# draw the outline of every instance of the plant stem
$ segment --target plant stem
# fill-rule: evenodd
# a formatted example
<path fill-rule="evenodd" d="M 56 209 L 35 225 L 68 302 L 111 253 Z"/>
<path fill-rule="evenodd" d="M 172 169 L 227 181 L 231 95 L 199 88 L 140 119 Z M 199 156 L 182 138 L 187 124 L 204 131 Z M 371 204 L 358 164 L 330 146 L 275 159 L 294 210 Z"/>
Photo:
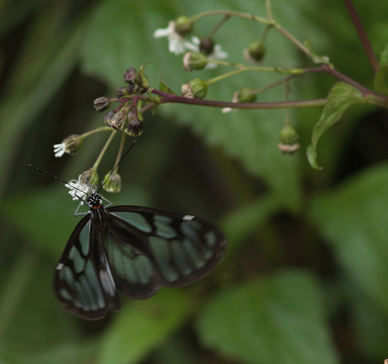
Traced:
<path fill-rule="evenodd" d="M 277 23 L 273 25 L 277 30 L 293 43 L 300 49 L 308 56 L 311 57 L 310 51 L 309 51 L 307 47 L 306 47 L 296 38 L 282 27 L 278 24 Z"/>
<path fill-rule="evenodd" d="M 291 108 L 320 107 L 326 105 L 326 99 L 303 100 L 301 101 L 279 102 L 257 103 L 242 103 L 226 102 L 209 100 L 205 100 L 193 98 L 182 97 L 182 96 L 171 95 L 168 97 L 162 97 L 161 100 L 162 103 L 177 103 L 194 105 L 203 106 L 216 107 L 220 108 L 229 107 L 235 109 L 274 109 Z"/>
<path fill-rule="evenodd" d="M 380 64 L 367 35 L 363 26 L 360 18 L 353 4 L 352 0 L 343 0 L 346 6 L 350 15 L 354 25 L 358 33 L 361 42 L 372 68 L 374 73 L 376 74 L 380 68 Z"/>
<path fill-rule="evenodd" d="M 111 131 L 112 129 L 111 127 L 107 126 L 103 127 L 100 127 L 93 130 L 85 133 L 80 136 L 84 138 L 88 137 L 93 134 L 103 131 Z"/>
<path fill-rule="evenodd" d="M 228 73 L 227 73 L 206 81 L 209 85 L 222 80 L 226 78 L 243 72 L 252 71 L 277 72 L 281 74 L 300 74 L 304 72 L 304 70 L 302 69 L 284 69 L 273 67 L 244 67 Z"/>
<path fill-rule="evenodd" d="M 125 143 L 125 142 L 127 135 L 123 130 L 122 132 L 122 136 L 119 149 L 114 166 L 116 166 L 115 170 L 118 171 L 118 165 L 120 161 L 122 153 Z M 112 171 L 113 173 L 113 170 Z"/>
<path fill-rule="evenodd" d="M 201 13 L 198 14 L 190 18 L 193 22 L 194 22 L 202 18 L 210 16 L 219 15 L 232 16 L 239 17 L 256 21 L 260 23 L 267 24 L 273 24 L 273 21 L 269 20 L 268 19 L 250 14 L 235 11 L 223 10 L 211 10 L 213 11 L 208 11 Z"/>
<path fill-rule="evenodd" d="M 114 137 L 117 132 L 117 130 L 113 130 L 110 136 L 105 144 L 98 157 L 92 168 L 95 170 L 97 170 L 98 166 L 100 163 L 106 151 Z"/>
<path fill-rule="evenodd" d="M 230 17 L 230 15 L 225 15 L 225 17 L 219 21 L 216 25 L 212 30 L 209 35 L 210 40 L 218 30 Z"/>

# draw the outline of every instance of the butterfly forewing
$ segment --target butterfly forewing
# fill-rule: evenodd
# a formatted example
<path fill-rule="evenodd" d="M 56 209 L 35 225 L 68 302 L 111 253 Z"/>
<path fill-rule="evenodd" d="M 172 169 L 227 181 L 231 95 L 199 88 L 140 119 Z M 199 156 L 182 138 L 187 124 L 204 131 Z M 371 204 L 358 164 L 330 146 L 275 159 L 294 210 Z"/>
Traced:
<path fill-rule="evenodd" d="M 135 206 L 117 206 L 106 209 L 108 214 L 106 218 L 107 233 L 106 248 L 107 254 L 116 283 L 120 291 L 133 298 L 142 299 L 148 298 L 154 294 L 163 286 L 178 287 L 189 283 L 198 279 L 215 267 L 225 254 L 227 245 L 224 237 L 217 227 L 205 220 L 197 217 L 160 210 Z"/>
<path fill-rule="evenodd" d="M 121 308 L 121 304 L 107 258 L 104 249 L 104 230 L 101 221 L 93 217 L 93 215 L 88 215 L 81 220 L 73 232 L 68 242 L 64 252 L 56 269 L 54 280 L 54 288 L 58 299 L 62 306 L 72 313 L 83 318 L 90 319 L 98 319 L 103 317 L 111 310 L 117 310 Z"/>

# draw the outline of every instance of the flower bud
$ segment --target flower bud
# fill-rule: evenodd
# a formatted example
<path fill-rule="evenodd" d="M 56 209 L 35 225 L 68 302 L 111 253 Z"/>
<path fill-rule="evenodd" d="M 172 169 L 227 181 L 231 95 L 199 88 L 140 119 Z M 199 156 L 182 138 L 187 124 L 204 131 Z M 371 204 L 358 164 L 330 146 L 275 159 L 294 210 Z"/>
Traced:
<path fill-rule="evenodd" d="M 109 109 L 110 105 L 111 105 L 110 100 L 108 97 L 102 96 L 104 97 L 100 97 L 94 100 L 94 105 L 95 109 L 99 112 Z"/>
<path fill-rule="evenodd" d="M 208 86 L 207 82 L 201 79 L 197 78 L 198 79 L 194 79 L 188 84 L 184 84 L 182 87 L 182 94 L 184 97 L 193 98 L 197 98 L 201 99 L 205 97 L 207 92 Z"/>
<path fill-rule="evenodd" d="M 245 49 L 244 53 L 246 60 L 256 64 L 261 62 L 262 61 L 264 57 L 266 52 L 266 48 L 264 44 L 262 42 L 256 41 L 258 42 L 254 42 L 250 43 L 247 49 Z"/>
<path fill-rule="evenodd" d="M 112 173 L 110 172 L 105 175 L 104 180 L 103 189 L 111 193 L 116 193 L 120 192 L 121 188 L 121 179 L 120 175 L 116 172 Z"/>
<path fill-rule="evenodd" d="M 138 83 L 139 79 L 139 78 L 135 69 L 136 68 L 131 67 L 125 71 L 124 78 L 125 82 L 130 84 L 137 83 Z"/>
<path fill-rule="evenodd" d="M 179 16 L 175 22 L 175 26 L 174 28 L 175 32 L 181 36 L 184 36 L 188 34 L 192 31 L 193 27 L 193 22 L 186 16 Z"/>
<path fill-rule="evenodd" d="M 184 55 L 183 60 L 183 68 L 187 71 L 198 70 L 202 69 L 206 66 L 208 62 L 206 56 L 203 54 L 199 52 L 188 52 Z"/>
<path fill-rule="evenodd" d="M 72 155 L 76 154 L 81 148 L 83 144 L 83 137 L 79 135 L 74 134 L 69 136 L 62 141 L 62 143 L 54 145 L 54 152 L 56 157 L 60 157 L 65 153 Z"/>
<path fill-rule="evenodd" d="M 233 97 L 232 102 L 241 103 L 245 103 L 254 102 L 256 99 L 256 95 L 251 87 L 248 86 L 237 91 L 235 93 Z"/>
<path fill-rule="evenodd" d="M 215 44 L 211 38 L 207 37 L 203 39 L 202 39 L 200 43 L 199 48 L 200 52 L 201 52 L 207 56 L 211 55 L 213 53 Z"/>
<path fill-rule="evenodd" d="M 123 87 L 116 89 L 116 94 L 118 98 L 122 98 L 126 96 L 128 96 L 131 94 L 128 92 L 128 88 L 124 87 Z"/>
<path fill-rule="evenodd" d="M 126 129 L 125 130 L 126 133 L 131 136 L 140 136 L 143 132 L 143 126 L 142 122 L 138 119 L 137 118 L 133 118 L 128 124 Z"/>
<path fill-rule="evenodd" d="M 90 184 L 94 186 L 97 186 L 98 184 L 99 178 L 96 170 L 92 168 L 82 173 L 81 176 L 80 181 L 85 184 L 87 180 Z"/>
<path fill-rule="evenodd" d="M 300 146 L 296 141 L 298 140 L 299 136 L 296 131 L 292 126 L 287 123 L 283 128 L 280 133 L 280 144 L 278 144 L 278 148 L 284 153 L 282 154 L 289 154 L 291 155 L 295 153 L 300 147 Z"/>
<path fill-rule="evenodd" d="M 107 125 L 111 127 L 112 125 L 112 119 L 116 113 L 114 110 L 109 111 L 106 115 L 105 114 L 104 121 L 106 124 Z"/>
<path fill-rule="evenodd" d="M 110 121 L 110 126 L 115 129 L 118 130 L 122 129 L 122 128 L 125 123 L 127 119 L 127 115 L 125 111 L 124 111 L 121 110 L 116 113 L 113 116 Z"/>

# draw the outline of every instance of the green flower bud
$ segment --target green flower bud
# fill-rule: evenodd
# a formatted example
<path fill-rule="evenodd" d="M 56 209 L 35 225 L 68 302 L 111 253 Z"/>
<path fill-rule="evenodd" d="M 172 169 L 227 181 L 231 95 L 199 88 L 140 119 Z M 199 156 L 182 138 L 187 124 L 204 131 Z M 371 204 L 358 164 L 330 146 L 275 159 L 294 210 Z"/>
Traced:
<path fill-rule="evenodd" d="M 253 63 L 261 63 L 264 57 L 266 52 L 266 48 L 264 44 L 262 42 L 256 41 L 258 42 L 253 42 L 249 44 L 248 48 L 244 51 L 245 58 L 249 61 Z"/>
<path fill-rule="evenodd" d="M 211 38 L 207 37 L 203 39 L 202 39 L 199 46 L 200 52 L 208 56 L 212 54 L 213 53 L 215 44 Z"/>
<path fill-rule="evenodd" d="M 110 172 L 105 175 L 104 180 L 103 189 L 111 193 L 116 193 L 120 192 L 121 188 L 121 179 L 120 175 L 116 172 L 115 171 L 112 175 L 111 172 Z"/>
<path fill-rule="evenodd" d="M 203 53 L 197 52 L 188 52 L 184 55 L 183 60 L 183 68 L 187 71 L 198 70 L 202 69 L 206 66 L 208 62 L 206 57 Z"/>
<path fill-rule="evenodd" d="M 241 103 L 245 103 L 254 102 L 256 99 L 256 95 L 251 87 L 248 86 L 239 90 L 236 92 L 235 93 L 233 97 L 232 102 Z"/>
<path fill-rule="evenodd" d="M 124 111 L 121 110 L 116 113 L 113 116 L 110 121 L 110 126 L 115 129 L 117 130 L 121 130 L 127 119 L 127 115 L 125 111 Z"/>
<path fill-rule="evenodd" d="M 94 100 L 94 105 L 95 109 L 99 112 L 101 112 L 105 110 L 110 108 L 111 102 L 110 104 L 110 100 L 108 97 L 102 96 L 104 97 L 100 97 Z"/>
<path fill-rule="evenodd" d="M 69 136 L 62 141 L 62 143 L 54 145 L 54 152 L 56 157 L 60 157 L 65 153 L 72 155 L 76 154 L 81 148 L 83 144 L 83 137 L 79 135 L 74 134 Z"/>
<path fill-rule="evenodd" d="M 143 125 L 141 121 L 139 119 L 135 118 L 128 123 L 126 130 L 125 128 L 125 131 L 126 133 L 131 136 L 140 136 L 143 132 Z"/>
<path fill-rule="evenodd" d="M 92 168 L 82 173 L 81 176 L 80 181 L 85 184 L 88 180 L 90 184 L 94 186 L 97 186 L 99 181 L 99 177 L 96 170 Z"/>
<path fill-rule="evenodd" d="M 192 32 L 193 26 L 193 22 L 186 16 L 179 16 L 175 22 L 175 32 L 180 35 L 183 36 L 184 36 Z"/>
<path fill-rule="evenodd" d="M 197 78 L 198 79 L 193 79 L 190 83 L 182 86 L 182 91 L 185 97 L 192 97 L 202 99 L 205 97 L 207 92 L 208 86 L 207 82 L 201 79 Z"/>
<path fill-rule="evenodd" d="M 287 123 L 283 128 L 280 133 L 280 143 L 278 147 L 283 153 L 284 154 L 289 154 L 291 155 L 295 153 L 300 147 L 300 145 L 296 142 L 299 138 L 299 136 L 296 131 L 292 126 Z"/>

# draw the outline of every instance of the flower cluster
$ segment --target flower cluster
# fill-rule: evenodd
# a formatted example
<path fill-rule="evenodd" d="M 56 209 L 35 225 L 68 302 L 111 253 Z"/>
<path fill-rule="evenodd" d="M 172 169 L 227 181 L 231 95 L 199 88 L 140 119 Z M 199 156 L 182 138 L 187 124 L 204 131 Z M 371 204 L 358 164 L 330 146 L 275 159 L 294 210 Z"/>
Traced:
<path fill-rule="evenodd" d="M 226 13 L 223 19 L 216 24 L 209 35 L 200 39 L 194 36 L 187 40 L 193 29 L 193 22 L 204 16 L 204 13 L 191 18 L 183 16 L 169 22 L 166 29 L 157 29 L 153 34 L 155 38 L 167 37 L 169 51 L 177 55 L 183 54 L 183 68 L 188 71 L 216 68 L 218 65 L 232 67 L 237 69 L 210 79 L 195 78 L 181 86 L 181 97 L 173 92 L 161 78 L 160 89 L 152 88 L 143 70 L 148 63 L 143 64 L 137 72 L 132 66 L 125 71 L 124 79 L 128 86 L 117 88 L 115 97 L 100 96 L 94 100 L 94 108 L 100 113 L 107 111 L 103 119 L 106 126 L 98 128 L 82 135 L 73 134 L 66 138 L 60 143 L 54 145 L 54 152 L 56 157 L 62 157 L 65 153 L 73 155 L 77 153 L 82 146 L 85 138 L 97 132 L 109 130 L 111 134 L 93 166 L 79 176 L 78 180 L 71 180 L 68 185 L 73 199 L 83 200 L 82 194 L 89 192 L 92 185 L 97 185 L 98 181 L 97 169 L 104 154 L 117 132 L 121 132 L 121 142 L 115 165 L 105 177 L 102 188 L 110 192 L 118 192 L 121 187 L 121 178 L 117 171 L 117 165 L 121 159 L 126 136 L 140 136 L 143 132 L 143 114 L 150 109 L 156 109 L 160 104 L 179 103 L 208 106 L 220 106 L 220 101 L 204 100 L 210 86 L 242 72 L 263 71 L 264 67 L 246 67 L 238 63 L 224 61 L 229 56 L 213 39 L 216 32 L 232 14 Z M 266 35 L 274 24 L 267 24 L 264 32 L 259 41 L 252 42 L 245 51 L 245 57 L 249 62 L 260 63 L 267 52 L 264 43 Z M 233 96 L 232 102 L 249 104 L 255 102 L 257 93 L 282 83 L 287 84 L 288 78 L 256 90 L 251 87 L 245 87 L 235 92 Z M 278 147 L 285 153 L 292 153 L 299 148 L 297 141 L 297 135 L 287 124 L 281 133 L 281 142 Z M 290 73 L 296 70 L 286 70 L 273 67 L 266 67 L 266 71 Z M 228 112 L 232 108 L 223 108 L 222 112 Z M 230 102 L 223 106 L 231 106 Z M 244 109 L 251 105 L 243 105 Z M 111 106 L 118 103 L 117 107 Z"/>

